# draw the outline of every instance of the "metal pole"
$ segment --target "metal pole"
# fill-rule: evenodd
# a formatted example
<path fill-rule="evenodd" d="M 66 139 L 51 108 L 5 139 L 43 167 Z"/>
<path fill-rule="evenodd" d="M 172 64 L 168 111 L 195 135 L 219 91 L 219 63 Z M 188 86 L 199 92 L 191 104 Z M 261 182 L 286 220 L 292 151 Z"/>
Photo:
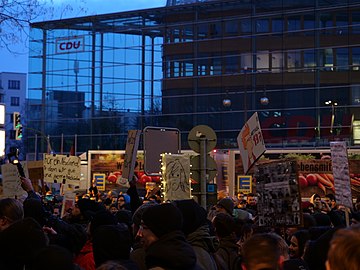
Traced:
<path fill-rule="evenodd" d="M 207 205 L 207 200 L 206 196 L 207 194 L 206 190 L 207 178 L 207 173 L 206 175 L 207 169 L 207 159 L 206 161 L 207 153 L 207 139 L 205 138 L 200 138 L 200 195 L 200 204 L 205 210 Z"/>
<path fill-rule="evenodd" d="M 77 155 L 77 134 L 75 134 L 74 145 L 74 153 L 76 157 Z"/>

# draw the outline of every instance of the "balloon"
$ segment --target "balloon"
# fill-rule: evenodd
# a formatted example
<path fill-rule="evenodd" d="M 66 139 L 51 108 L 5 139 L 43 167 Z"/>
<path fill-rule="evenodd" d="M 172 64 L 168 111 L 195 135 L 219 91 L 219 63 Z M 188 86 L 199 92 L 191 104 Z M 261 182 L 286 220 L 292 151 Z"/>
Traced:
<path fill-rule="evenodd" d="M 116 183 L 117 179 L 117 176 L 113 174 L 110 174 L 107 178 L 107 180 L 111 183 Z"/>

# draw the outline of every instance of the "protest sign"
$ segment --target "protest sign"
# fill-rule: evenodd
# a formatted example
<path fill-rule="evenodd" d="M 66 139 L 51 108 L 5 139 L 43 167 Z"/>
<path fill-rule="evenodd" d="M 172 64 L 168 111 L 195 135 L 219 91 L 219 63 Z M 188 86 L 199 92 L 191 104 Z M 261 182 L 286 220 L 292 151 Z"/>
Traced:
<path fill-rule="evenodd" d="M 245 124 L 241 130 L 237 138 L 238 146 L 240 150 L 240 153 L 242 160 L 245 175 L 251 167 L 255 162 L 266 150 L 257 113 L 254 113 L 250 118 Z"/>
<path fill-rule="evenodd" d="M 162 163 L 163 165 L 162 170 L 162 174 L 164 189 L 164 200 L 174 200 L 189 199 L 191 198 L 190 185 L 190 157 L 185 155 L 177 154 L 162 154 Z"/>
<path fill-rule="evenodd" d="M 347 155 L 347 151 L 346 142 L 339 141 L 337 142 L 330 142 L 331 155 L 333 176 L 334 176 L 335 197 L 336 197 L 337 204 L 345 206 L 351 208 L 353 207 L 351 190 L 350 181 L 349 164 Z"/>
<path fill-rule="evenodd" d="M 80 167 L 81 162 L 79 157 L 75 156 L 60 155 L 48 154 L 44 154 L 44 161 L 43 165 L 44 171 L 44 181 L 50 183 L 60 183 L 73 185 L 78 186 L 80 183 L 80 174 L 81 176 Z"/>
<path fill-rule="evenodd" d="M 21 184 L 20 176 L 17 168 L 14 164 L 8 163 L 6 164 L 1 165 L 2 179 L 2 186 L 3 192 L 2 197 L 19 197 L 27 193 L 22 189 Z M 22 166 L 24 170 L 26 177 L 28 174 L 26 164 L 26 163 L 22 162 Z"/>

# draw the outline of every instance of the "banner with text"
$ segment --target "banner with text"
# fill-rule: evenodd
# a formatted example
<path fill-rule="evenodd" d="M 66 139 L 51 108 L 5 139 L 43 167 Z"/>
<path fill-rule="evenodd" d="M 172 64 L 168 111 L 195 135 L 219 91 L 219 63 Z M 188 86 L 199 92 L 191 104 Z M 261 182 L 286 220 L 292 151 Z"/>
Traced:
<path fill-rule="evenodd" d="M 263 138 L 258 116 L 256 111 L 250 118 L 243 127 L 240 132 L 237 138 L 238 145 L 240 150 L 240 153 L 242 160 L 245 175 L 251 167 L 260 156 L 266 151 L 265 144 Z"/>
<path fill-rule="evenodd" d="M 331 155 L 332 163 L 332 167 L 334 179 L 335 195 L 337 204 L 345 206 L 351 208 L 353 207 L 351 190 L 350 181 L 349 165 L 347 153 L 347 149 L 346 142 L 339 141 L 337 142 L 330 142 Z"/>
<path fill-rule="evenodd" d="M 61 183 L 65 184 L 76 185 L 75 186 L 80 184 L 80 179 L 81 173 L 80 169 L 81 161 L 79 157 L 75 156 L 60 155 L 48 154 L 44 154 L 44 161 L 43 165 L 44 171 L 44 181 L 50 183 Z"/>

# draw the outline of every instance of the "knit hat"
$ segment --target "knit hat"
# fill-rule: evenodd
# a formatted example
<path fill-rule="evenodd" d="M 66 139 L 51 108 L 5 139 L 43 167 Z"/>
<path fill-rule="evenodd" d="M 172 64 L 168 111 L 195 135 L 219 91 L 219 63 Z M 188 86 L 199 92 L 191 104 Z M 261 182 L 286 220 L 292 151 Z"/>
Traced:
<path fill-rule="evenodd" d="M 225 237 L 230 236 L 234 231 L 235 233 L 235 222 L 233 218 L 227 214 L 223 213 L 218 213 L 215 217 L 213 221 L 213 224 L 215 228 L 216 232 L 216 234 L 220 237 Z"/>
<path fill-rule="evenodd" d="M 187 199 L 189 200 L 180 200 L 174 201 L 174 205 L 181 211 L 183 218 L 183 226 L 182 231 L 183 231 L 185 235 L 187 235 L 193 232 L 201 226 L 205 225 L 207 221 L 207 215 L 206 210 L 193 200 L 191 199 Z"/>
<path fill-rule="evenodd" d="M 234 205 L 233 201 L 229 198 L 224 198 L 219 201 L 218 201 L 217 205 L 223 208 L 231 215 L 233 214 Z"/>
<path fill-rule="evenodd" d="M 131 246 L 131 239 L 129 231 L 125 225 L 104 225 L 99 227 L 96 231 L 93 236 L 93 250 L 94 258 L 96 266 L 99 266 L 105 262 L 111 260 L 125 260 L 129 259 L 130 252 Z"/>
<path fill-rule="evenodd" d="M 170 203 L 156 205 L 152 207 L 148 207 L 144 212 L 142 216 L 142 222 L 159 238 L 168 233 L 178 230 L 182 230 L 182 216 L 180 211 L 177 207 Z"/>
<path fill-rule="evenodd" d="M 90 234 L 93 235 L 97 229 L 99 227 L 103 225 L 115 225 L 117 224 L 117 220 L 115 216 L 110 213 L 109 211 L 104 210 L 96 213 L 91 221 L 90 226 Z"/>
<path fill-rule="evenodd" d="M 137 208 L 133 215 L 132 220 L 133 224 L 134 224 L 139 227 L 141 223 L 142 216 L 145 210 L 149 207 L 151 207 L 156 205 L 158 204 L 154 201 L 150 201 L 144 204 L 143 204 Z"/>

